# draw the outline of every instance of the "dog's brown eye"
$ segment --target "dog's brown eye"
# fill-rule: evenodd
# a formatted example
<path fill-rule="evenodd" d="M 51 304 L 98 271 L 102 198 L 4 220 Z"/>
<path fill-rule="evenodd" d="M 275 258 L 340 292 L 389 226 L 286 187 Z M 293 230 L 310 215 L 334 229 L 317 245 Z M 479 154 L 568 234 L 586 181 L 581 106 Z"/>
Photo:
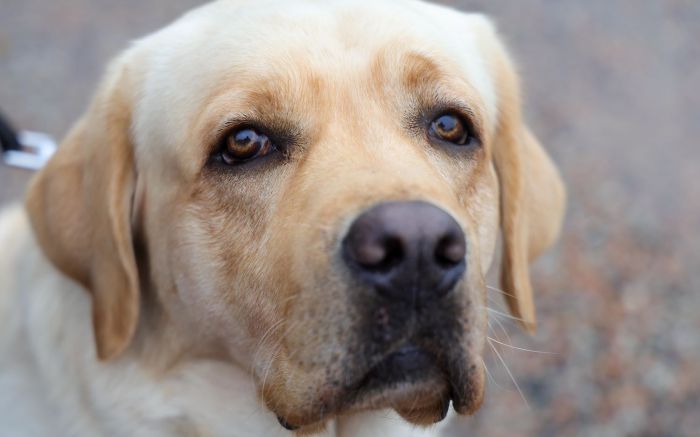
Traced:
<path fill-rule="evenodd" d="M 467 145 L 471 142 L 472 138 L 466 122 L 456 115 L 452 114 L 444 114 L 433 120 L 430 126 L 430 135 L 440 140 L 449 142 L 458 145 Z"/>
<path fill-rule="evenodd" d="M 221 155 L 224 162 L 229 165 L 237 164 L 267 155 L 273 150 L 272 142 L 267 136 L 251 128 L 246 128 L 234 132 L 228 135 L 223 146 Z"/>

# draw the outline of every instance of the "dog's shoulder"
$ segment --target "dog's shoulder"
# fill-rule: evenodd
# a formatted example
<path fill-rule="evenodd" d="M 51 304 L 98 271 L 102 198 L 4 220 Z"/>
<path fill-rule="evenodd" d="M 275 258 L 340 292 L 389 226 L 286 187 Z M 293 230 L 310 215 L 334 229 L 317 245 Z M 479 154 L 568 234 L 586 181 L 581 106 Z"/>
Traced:
<path fill-rule="evenodd" d="M 31 234 L 27 217 L 22 207 L 17 204 L 0 210 L 0 421 L 3 425 L 0 434 L 29 436 L 48 435 L 52 432 L 54 413 L 45 402 L 40 400 L 45 394 L 33 362 L 30 344 L 26 327 L 26 309 L 23 292 L 28 285 L 24 279 L 26 274 L 24 267 L 32 251 Z M 17 393 L 23 393 L 20 398 Z"/>
<path fill-rule="evenodd" d="M 2 261 L 0 265 L 0 322 L 3 326 L 0 330 L 0 346 L 5 336 L 12 335 L 9 331 L 12 320 L 16 318 L 11 310 L 18 291 L 19 273 L 17 264 L 20 260 L 22 253 L 22 246 L 26 244 L 29 233 L 28 220 L 24 211 L 19 205 L 13 205 L 0 210 L 0 257 Z"/>

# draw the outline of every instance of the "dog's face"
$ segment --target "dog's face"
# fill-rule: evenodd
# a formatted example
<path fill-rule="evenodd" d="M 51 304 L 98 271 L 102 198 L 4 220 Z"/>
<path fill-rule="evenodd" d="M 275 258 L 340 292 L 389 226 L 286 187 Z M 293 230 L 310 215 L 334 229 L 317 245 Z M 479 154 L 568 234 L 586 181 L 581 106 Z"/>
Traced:
<path fill-rule="evenodd" d="M 426 424 L 442 419 L 451 401 L 458 413 L 472 413 L 481 403 L 484 379 L 481 355 L 486 333 L 485 274 L 492 262 L 499 226 L 504 234 L 502 282 L 514 315 L 531 328 L 535 321 L 526 263 L 556 237 L 561 216 L 563 192 L 556 170 L 521 121 L 517 85 L 511 66 L 490 24 L 484 18 L 421 3 L 365 2 L 264 2 L 233 1 L 216 3 L 192 12 L 173 25 L 141 41 L 117 60 L 90 110 L 34 184 L 27 202 L 40 243 L 57 266 L 92 290 L 98 354 L 105 360 L 120 354 L 129 344 L 142 313 L 161 320 L 195 344 L 218 348 L 228 358 L 251 369 L 266 405 L 289 427 L 316 427 L 331 417 L 351 410 L 391 407 L 413 423 Z"/>

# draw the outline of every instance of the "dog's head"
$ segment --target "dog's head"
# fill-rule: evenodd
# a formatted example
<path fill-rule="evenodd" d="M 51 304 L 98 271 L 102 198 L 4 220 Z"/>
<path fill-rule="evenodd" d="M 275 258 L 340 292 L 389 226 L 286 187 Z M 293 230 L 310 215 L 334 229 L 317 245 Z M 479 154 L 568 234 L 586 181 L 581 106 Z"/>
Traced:
<path fill-rule="evenodd" d="M 554 166 L 522 121 L 517 76 L 492 26 L 486 18 L 418 2 L 365 1 L 223 1 L 195 10 L 167 28 L 140 41 L 114 62 L 91 107 L 32 185 L 27 204 L 39 242 L 56 266 L 91 290 L 97 353 L 104 361 L 117 357 L 130 345 L 135 334 L 166 326 L 191 350 L 214 350 L 252 371 L 266 405 L 289 427 L 314 427 L 332 416 L 359 409 L 391 407 L 412 423 L 427 424 L 443 418 L 450 401 L 459 413 L 472 413 L 481 403 L 484 381 L 481 356 L 486 334 L 485 275 L 493 259 L 499 228 L 502 232 L 502 287 L 513 315 L 533 330 L 535 317 L 527 263 L 555 239 L 562 215 L 563 189 Z"/>

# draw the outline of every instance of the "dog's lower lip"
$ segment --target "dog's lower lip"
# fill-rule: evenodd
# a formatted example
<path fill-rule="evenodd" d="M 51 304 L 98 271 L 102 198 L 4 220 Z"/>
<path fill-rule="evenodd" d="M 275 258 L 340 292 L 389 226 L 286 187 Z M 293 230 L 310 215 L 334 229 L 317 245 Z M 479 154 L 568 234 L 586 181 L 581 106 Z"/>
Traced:
<path fill-rule="evenodd" d="M 388 355 L 368 372 L 361 385 L 366 386 L 383 385 L 405 381 L 421 379 L 438 370 L 437 364 L 434 357 L 424 349 L 413 345 L 407 345 Z"/>
<path fill-rule="evenodd" d="M 431 365 L 433 364 L 433 359 L 426 351 L 421 348 L 410 345 L 402 348 L 387 357 L 384 361 L 388 366 L 398 368 L 406 372 L 412 372 Z"/>
<path fill-rule="evenodd" d="M 299 429 L 299 427 L 294 425 L 292 425 L 286 421 L 287 420 L 280 416 L 278 416 L 278 421 L 281 426 L 286 429 L 290 431 L 295 431 Z"/>

